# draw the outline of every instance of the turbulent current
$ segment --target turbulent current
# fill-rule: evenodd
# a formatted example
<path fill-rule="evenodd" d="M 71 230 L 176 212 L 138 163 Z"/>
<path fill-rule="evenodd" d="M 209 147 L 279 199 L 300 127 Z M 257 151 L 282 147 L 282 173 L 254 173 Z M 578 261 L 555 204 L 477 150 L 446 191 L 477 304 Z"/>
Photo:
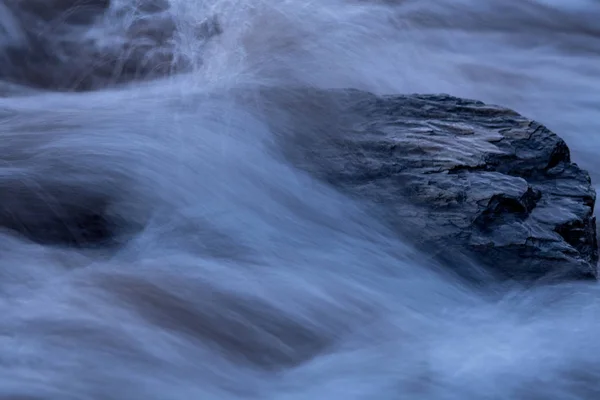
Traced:
<path fill-rule="evenodd" d="M 0 8 L 0 210 L 8 228 L 0 232 L 0 399 L 121 399 L 125 400 L 332 399 L 600 399 L 600 290 L 593 282 L 529 288 L 508 284 L 483 290 L 424 266 L 430 261 L 388 230 L 366 206 L 304 173 L 285 157 L 283 148 L 311 144 L 291 140 L 286 133 L 295 124 L 319 124 L 323 118 L 307 99 L 294 111 L 266 91 L 301 86 L 362 89 L 378 93 L 448 93 L 510 107 L 547 125 L 567 141 L 577 162 L 599 183 L 600 119 L 600 3 L 594 0 L 318 0 L 250 0 L 90 1 L 70 9 L 66 0 L 4 0 Z M 80 218 L 79 225 L 98 225 L 76 244 L 65 239 L 65 232 L 47 232 L 63 218 Z M 30 230 L 16 229 L 17 221 L 27 221 Z"/>

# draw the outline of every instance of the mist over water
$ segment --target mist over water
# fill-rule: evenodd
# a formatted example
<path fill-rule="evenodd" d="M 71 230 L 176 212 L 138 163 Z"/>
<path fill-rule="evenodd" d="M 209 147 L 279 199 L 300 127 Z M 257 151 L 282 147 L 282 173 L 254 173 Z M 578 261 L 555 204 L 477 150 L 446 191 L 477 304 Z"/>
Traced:
<path fill-rule="evenodd" d="M 4 230 L 0 242 L 0 390 L 1 399 L 345 399 L 595 399 L 600 397 L 600 292 L 596 283 L 533 287 L 505 284 L 482 290 L 443 273 L 394 234 L 368 208 L 299 170 L 285 155 L 295 147 L 312 145 L 301 134 L 330 127 L 336 111 L 323 112 L 308 92 L 294 92 L 291 87 L 354 88 L 380 93 L 448 93 L 507 106 L 541 122 L 566 139 L 576 161 L 599 183 L 600 94 L 600 3 L 589 1 L 424 0 L 414 1 L 171 0 L 168 9 L 133 0 L 115 0 L 106 14 L 92 16 L 93 26 L 39 21 L 46 34 L 40 48 L 60 55 L 59 62 L 33 59 L 25 69 L 13 48 L 37 40 L 10 1 L 0 5 L 0 25 L 4 81 L 0 85 L 0 210 L 44 227 L 37 211 L 63 216 L 64 208 L 89 216 L 100 210 L 111 219 L 115 243 L 91 246 L 66 245 Z M 146 56 L 145 75 L 158 79 L 134 79 L 133 67 L 95 69 L 98 51 L 126 59 L 121 50 L 145 47 L 153 51 L 127 53 L 132 62 Z M 166 31 L 176 33 L 165 42 L 156 38 Z M 287 106 L 291 95 L 297 108 Z"/>

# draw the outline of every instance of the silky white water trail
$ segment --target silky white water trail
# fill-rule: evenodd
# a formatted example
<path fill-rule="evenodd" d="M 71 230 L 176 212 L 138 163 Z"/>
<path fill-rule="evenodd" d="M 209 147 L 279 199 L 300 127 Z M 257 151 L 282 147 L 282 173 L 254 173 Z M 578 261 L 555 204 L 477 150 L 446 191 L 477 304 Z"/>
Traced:
<path fill-rule="evenodd" d="M 0 258 L 0 399 L 203 399 L 594 399 L 600 397 L 600 289 L 593 283 L 537 287 L 503 286 L 486 292 L 430 269 L 426 255 L 415 252 L 362 205 L 296 168 L 282 155 L 281 146 L 289 142 L 284 130 L 272 130 L 272 118 L 298 125 L 301 116 L 317 128 L 323 119 L 306 98 L 306 109 L 289 110 L 274 97 L 264 98 L 265 88 L 282 90 L 294 86 L 361 89 L 379 93 L 447 93 L 507 106 L 550 127 L 566 140 L 576 161 L 600 183 L 600 106 L 600 4 L 594 1 L 366 0 L 171 0 L 165 9 L 136 0 L 115 0 L 93 25 L 77 25 L 67 29 L 56 20 L 43 26 L 46 39 L 62 44 L 49 48 L 65 62 L 56 64 L 32 57 L 27 65 L 12 48 L 32 39 L 8 0 L 0 9 L 4 82 L 0 85 L 0 209 L 23 217 L 69 205 L 83 213 L 100 208 L 117 223 L 120 243 L 92 248 L 58 245 L 1 231 Z M 150 80 L 131 79 L 125 86 L 102 86 L 108 75 L 82 76 L 94 51 L 70 52 L 88 45 L 107 52 L 127 41 L 142 41 L 176 30 L 168 45 L 175 55 L 167 59 L 155 43 L 146 67 L 162 76 L 172 67 L 182 67 L 169 76 Z M 78 76 L 82 91 L 61 91 L 47 86 L 68 76 Z M 27 193 L 48 193 L 58 204 L 32 200 Z M 151 32 L 143 40 L 130 27 Z"/>

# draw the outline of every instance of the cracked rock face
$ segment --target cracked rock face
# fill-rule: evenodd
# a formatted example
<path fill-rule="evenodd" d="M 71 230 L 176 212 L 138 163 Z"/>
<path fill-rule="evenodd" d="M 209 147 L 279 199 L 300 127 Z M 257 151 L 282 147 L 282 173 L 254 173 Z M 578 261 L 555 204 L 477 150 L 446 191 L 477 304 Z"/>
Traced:
<path fill-rule="evenodd" d="M 595 279 L 597 275 L 598 248 L 594 212 L 595 195 L 588 173 L 571 162 L 569 149 L 563 140 L 545 127 L 508 109 L 444 95 L 377 96 L 360 91 L 346 90 L 310 94 L 315 120 L 325 121 L 312 137 L 295 132 L 296 136 L 304 140 L 302 153 L 290 151 L 288 155 L 300 166 L 345 192 L 365 200 L 394 228 L 436 259 L 448 265 L 459 274 L 472 278 L 479 277 L 469 262 L 473 260 L 494 277 L 522 280 L 557 279 Z M 290 100 L 289 107 L 307 105 L 306 98 L 299 96 Z M 326 107 L 337 110 L 321 118 Z"/>

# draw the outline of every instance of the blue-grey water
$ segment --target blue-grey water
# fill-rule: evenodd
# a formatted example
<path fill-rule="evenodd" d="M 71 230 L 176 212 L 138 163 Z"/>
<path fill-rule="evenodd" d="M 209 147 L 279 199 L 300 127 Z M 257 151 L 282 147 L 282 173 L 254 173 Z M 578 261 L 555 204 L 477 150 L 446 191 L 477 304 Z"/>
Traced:
<path fill-rule="evenodd" d="M 42 17 L 21 18 L 19 1 L 5 1 L 0 8 L 0 42 L 4 80 L 0 85 L 0 198 L 4 212 L 36 213 L 26 193 L 50 193 L 64 203 L 87 204 L 90 198 L 106 199 L 106 212 L 131 230 L 130 240 L 117 247 L 94 249 L 44 244 L 2 230 L 0 241 L 0 399 L 188 400 L 279 399 L 285 400 L 490 399 L 600 399 L 600 289 L 593 283 L 528 288 L 506 285 L 487 294 L 425 267 L 425 258 L 388 231 L 367 209 L 291 166 L 277 150 L 286 135 L 272 130 L 268 120 L 279 105 L 263 101 L 258 88 L 306 85 L 322 88 L 358 88 L 378 93 L 443 92 L 507 106 L 541 122 L 565 138 L 577 163 L 589 170 L 595 183 L 600 183 L 600 2 L 593 0 L 169 0 L 170 6 L 150 13 L 145 0 L 114 0 L 106 13 L 93 16 L 92 24 L 72 25 L 61 11 L 41 23 Z M 68 49 L 90 47 L 108 53 L 140 38 L 129 31 L 144 24 L 159 32 L 177 28 L 167 45 L 176 56 L 164 61 L 153 41 L 147 56 L 151 71 L 184 64 L 181 72 L 163 79 L 137 80 L 113 88 L 123 69 L 92 82 L 86 91 L 67 91 L 83 70 L 87 52 L 73 58 Z M 67 44 L 50 48 L 63 62 L 51 64 L 36 56 L 25 61 L 9 49 L 32 47 L 38 38 Z M 306 121 L 320 122 L 307 103 Z M 205 28 L 217 18 L 219 27 Z"/>

